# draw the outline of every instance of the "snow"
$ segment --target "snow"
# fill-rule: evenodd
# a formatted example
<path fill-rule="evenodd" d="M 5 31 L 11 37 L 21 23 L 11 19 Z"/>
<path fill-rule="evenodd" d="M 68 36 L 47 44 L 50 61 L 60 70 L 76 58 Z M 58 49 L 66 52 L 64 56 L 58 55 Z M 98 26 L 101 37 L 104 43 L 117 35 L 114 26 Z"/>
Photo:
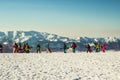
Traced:
<path fill-rule="evenodd" d="M 115 37 L 109 37 L 105 38 L 105 40 L 107 43 L 110 42 L 117 42 L 117 38 Z"/>
<path fill-rule="evenodd" d="M 5 45 L 6 45 L 9 43 L 7 42 L 2 43 Z"/>
<path fill-rule="evenodd" d="M 120 52 L 108 51 L 110 52 L 102 53 L 87 53 L 83 52 L 75 53 L 69 53 L 63 54 L 65 53 L 59 52 L 55 53 L 47 54 L 44 52 L 40 54 L 34 53 L 25 54 L 19 53 L 14 54 L 8 53 L 10 54 L 6 53 L 0 54 L 0 80 L 120 80 L 120 60 L 119 55 L 120 57 Z"/>
<path fill-rule="evenodd" d="M 30 39 L 32 37 L 30 36 L 26 36 L 28 37 L 23 37 L 21 40 L 22 43 Z"/>
<path fill-rule="evenodd" d="M 67 42 L 67 39 L 63 39 L 63 42 Z"/>
<path fill-rule="evenodd" d="M 25 37 L 25 33 L 23 31 L 21 35 L 23 35 L 20 37 Z"/>
<path fill-rule="evenodd" d="M 17 34 L 17 31 L 13 31 L 13 38 L 15 38 Z"/>
<path fill-rule="evenodd" d="M 96 42 L 98 42 L 98 40 L 96 39 L 93 40 Z"/>

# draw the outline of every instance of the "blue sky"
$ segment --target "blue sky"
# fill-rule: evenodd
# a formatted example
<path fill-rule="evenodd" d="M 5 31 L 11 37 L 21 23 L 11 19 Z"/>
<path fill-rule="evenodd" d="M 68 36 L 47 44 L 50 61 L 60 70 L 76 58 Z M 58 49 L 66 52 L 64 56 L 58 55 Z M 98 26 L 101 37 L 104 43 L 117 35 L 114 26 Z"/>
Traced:
<path fill-rule="evenodd" d="M 0 0 L 0 29 L 1 31 L 10 30 L 26 30 L 24 31 L 34 30 L 42 32 L 54 33 L 62 36 L 75 37 L 81 36 L 96 37 L 107 37 L 112 36 L 119 37 L 120 33 L 120 0 Z"/>

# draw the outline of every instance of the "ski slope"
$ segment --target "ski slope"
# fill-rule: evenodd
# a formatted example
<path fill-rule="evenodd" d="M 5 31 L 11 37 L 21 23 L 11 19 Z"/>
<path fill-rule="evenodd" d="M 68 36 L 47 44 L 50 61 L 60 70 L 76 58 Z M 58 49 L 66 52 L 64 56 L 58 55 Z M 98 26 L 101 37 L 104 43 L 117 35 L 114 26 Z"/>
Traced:
<path fill-rule="evenodd" d="M 53 53 L 50 54 L 44 53 L 39 54 L 35 53 L 24 54 L 22 53 L 10 54 L 12 53 L 4 53 L 0 54 L 0 80 L 120 80 L 120 52 L 108 51 L 110 52 L 102 53 L 87 53 L 83 52 L 75 53 L 69 53 L 65 54 L 61 52 Z"/>

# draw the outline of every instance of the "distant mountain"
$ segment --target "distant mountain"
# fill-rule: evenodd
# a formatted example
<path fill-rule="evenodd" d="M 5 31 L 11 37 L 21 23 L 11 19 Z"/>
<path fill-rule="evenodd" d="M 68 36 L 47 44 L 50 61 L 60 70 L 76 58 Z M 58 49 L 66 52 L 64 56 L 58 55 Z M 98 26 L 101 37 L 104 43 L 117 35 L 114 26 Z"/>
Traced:
<path fill-rule="evenodd" d="M 101 38 L 94 38 L 84 37 L 80 37 L 73 39 L 66 37 L 59 36 L 55 34 L 51 34 L 44 32 L 46 33 L 34 31 L 9 31 L 7 32 L 0 32 L 0 43 L 4 45 L 5 48 L 4 48 L 6 52 L 6 48 L 7 46 L 7 50 L 11 50 L 12 52 L 12 45 L 14 42 L 19 43 L 29 43 L 33 48 L 32 52 L 33 51 L 35 51 L 35 48 L 36 44 L 39 44 L 37 43 L 41 44 L 43 50 L 45 49 L 45 45 L 46 43 L 50 43 L 50 47 L 54 50 L 60 50 L 60 47 L 61 49 L 63 45 L 61 44 L 64 42 L 66 42 L 68 46 L 70 46 L 72 42 L 76 42 L 78 46 L 77 49 L 80 50 L 85 50 L 84 46 L 88 43 L 90 43 L 92 47 L 93 43 L 97 42 L 102 43 L 106 43 L 108 51 L 109 50 L 111 49 L 116 50 L 120 50 L 120 38 L 113 37 Z"/>

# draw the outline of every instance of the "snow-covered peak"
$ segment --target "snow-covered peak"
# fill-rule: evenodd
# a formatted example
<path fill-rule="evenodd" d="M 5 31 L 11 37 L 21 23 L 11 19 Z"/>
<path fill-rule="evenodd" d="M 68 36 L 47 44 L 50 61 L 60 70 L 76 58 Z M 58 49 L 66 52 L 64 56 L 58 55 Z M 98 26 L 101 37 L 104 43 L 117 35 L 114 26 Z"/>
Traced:
<path fill-rule="evenodd" d="M 99 42 L 107 43 L 110 42 L 118 42 L 116 41 L 120 40 L 120 38 L 112 37 L 100 38 L 95 38 L 83 37 L 79 37 L 75 39 L 77 40 L 75 41 L 78 41 L 82 43 L 86 43 Z"/>
<path fill-rule="evenodd" d="M 117 42 L 119 40 L 115 37 L 108 37 L 104 39 L 106 40 L 104 41 L 109 42 Z"/>
<path fill-rule="evenodd" d="M 102 42 L 106 43 L 111 42 L 118 42 L 116 41 L 120 40 L 120 38 L 113 37 L 101 38 L 96 38 L 82 37 L 78 37 L 74 39 L 68 38 L 70 37 L 65 37 L 59 36 L 55 34 L 51 34 L 44 32 L 30 31 L 10 31 L 6 32 L 0 32 L 0 41 L 4 41 L 3 42 L 10 40 L 13 40 L 13 42 L 18 42 L 16 43 L 22 42 L 20 43 L 27 42 L 36 43 L 40 41 L 48 41 L 52 42 L 50 41 L 55 42 L 67 42 L 65 43 L 74 42 L 78 42 L 84 44 L 98 42 Z"/>

